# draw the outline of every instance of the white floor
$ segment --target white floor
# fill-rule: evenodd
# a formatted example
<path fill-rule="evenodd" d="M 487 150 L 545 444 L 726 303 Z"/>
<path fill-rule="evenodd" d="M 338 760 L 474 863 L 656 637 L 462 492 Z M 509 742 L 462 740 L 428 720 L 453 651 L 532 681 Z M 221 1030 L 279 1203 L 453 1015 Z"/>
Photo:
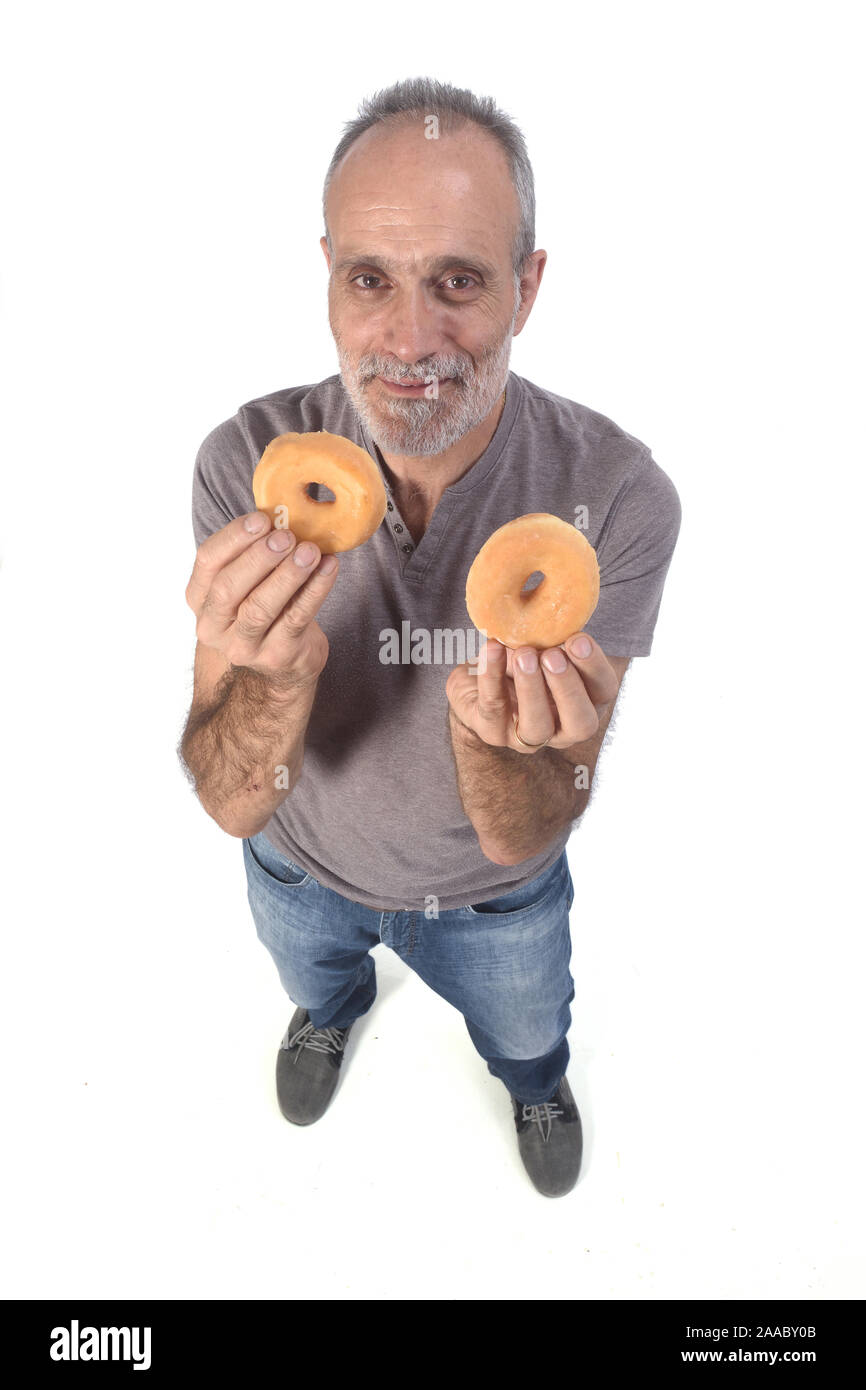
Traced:
<path fill-rule="evenodd" d="M 521 1166 L 507 1093 L 476 1054 L 460 1015 L 426 988 L 387 947 L 376 947 L 379 999 L 351 1037 L 339 1088 L 324 1119 L 306 1130 L 289 1126 L 278 1113 L 272 1081 L 276 1050 L 291 1011 L 248 913 L 239 843 L 221 835 L 190 798 L 180 812 L 187 833 L 163 842 L 158 873 L 143 855 L 117 858 L 110 824 L 87 835 L 89 856 L 62 853 L 21 870 L 25 889 L 4 984 L 3 1041 L 7 1072 L 3 1297 L 438 1299 L 862 1298 L 860 1149 L 862 1091 L 850 1009 L 856 987 L 828 938 L 817 955 L 809 903 L 792 878 L 780 897 L 753 891 L 747 907 L 694 856 L 674 869 L 634 777 L 628 798 L 618 788 L 641 740 L 623 720 L 593 813 L 569 845 L 577 896 L 572 915 L 574 999 L 569 1078 L 583 1118 L 586 1157 L 573 1193 L 555 1201 L 538 1195 Z M 615 876 L 609 841 L 614 821 L 630 870 Z"/>

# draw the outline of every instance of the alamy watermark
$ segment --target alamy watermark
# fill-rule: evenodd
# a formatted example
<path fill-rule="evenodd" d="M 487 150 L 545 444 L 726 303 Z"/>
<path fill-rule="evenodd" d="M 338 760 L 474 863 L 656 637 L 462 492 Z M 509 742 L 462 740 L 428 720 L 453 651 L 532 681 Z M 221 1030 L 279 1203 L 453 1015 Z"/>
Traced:
<path fill-rule="evenodd" d="M 379 631 L 379 660 L 382 664 L 445 665 L 473 663 L 479 662 L 486 635 L 474 627 L 465 629 L 439 628 L 412 628 L 410 620 L 402 620 L 399 633 L 395 628 L 386 628 Z"/>
<path fill-rule="evenodd" d="M 51 1335 L 50 1358 L 57 1361 L 132 1361 L 134 1370 L 149 1370 L 151 1365 L 151 1327 L 98 1327 L 86 1325 L 81 1327 L 77 1319 L 73 1319 L 69 1327 L 59 1326 L 52 1329 Z"/>

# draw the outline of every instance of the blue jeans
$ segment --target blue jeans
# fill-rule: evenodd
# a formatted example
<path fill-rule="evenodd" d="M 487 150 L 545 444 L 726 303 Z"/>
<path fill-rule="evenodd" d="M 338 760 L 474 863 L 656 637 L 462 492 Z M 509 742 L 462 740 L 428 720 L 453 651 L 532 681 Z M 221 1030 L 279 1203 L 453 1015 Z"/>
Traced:
<path fill-rule="evenodd" d="M 279 852 L 262 833 L 242 841 L 249 901 L 258 936 L 275 961 L 282 985 L 293 1003 L 306 1009 L 315 1028 L 346 1027 L 371 1008 L 377 993 L 372 947 L 384 942 L 432 989 L 462 1013 L 471 1039 L 490 1070 L 519 1101 L 537 1105 L 549 1099 L 565 1074 L 570 1055 L 566 1035 L 570 1026 L 574 984 L 570 971 L 569 911 L 575 895 L 565 852 L 531 883 L 509 894 L 427 918 L 423 911 L 381 911 L 356 903 L 330 889 Z"/>

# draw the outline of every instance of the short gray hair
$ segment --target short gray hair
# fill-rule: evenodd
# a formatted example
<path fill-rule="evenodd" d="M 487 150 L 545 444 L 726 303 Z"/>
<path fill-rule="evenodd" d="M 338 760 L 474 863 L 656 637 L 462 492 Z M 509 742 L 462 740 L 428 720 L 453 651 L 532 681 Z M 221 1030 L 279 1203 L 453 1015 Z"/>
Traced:
<path fill-rule="evenodd" d="M 519 221 L 512 247 L 512 268 L 517 282 L 525 262 L 535 248 L 535 200 L 533 172 L 522 132 L 506 113 L 498 109 L 491 97 L 477 97 L 469 89 L 459 89 L 429 78 L 404 79 L 360 102 L 358 116 L 345 124 L 344 132 L 332 156 L 325 179 L 322 202 L 326 241 L 329 252 L 333 252 L 327 221 L 327 196 L 337 165 L 360 135 L 375 125 L 390 123 L 400 126 L 432 114 L 437 117 L 440 131 L 446 133 L 458 131 L 468 123 L 473 123 L 487 131 L 497 140 L 507 159 L 520 210 Z"/>

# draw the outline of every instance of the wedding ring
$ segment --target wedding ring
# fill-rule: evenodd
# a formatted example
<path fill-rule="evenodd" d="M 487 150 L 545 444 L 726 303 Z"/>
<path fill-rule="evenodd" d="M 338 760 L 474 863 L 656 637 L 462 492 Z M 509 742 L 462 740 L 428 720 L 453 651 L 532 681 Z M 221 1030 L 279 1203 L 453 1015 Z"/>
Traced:
<path fill-rule="evenodd" d="M 532 749 L 536 749 L 545 747 L 553 736 L 551 734 L 544 743 L 536 744 L 530 744 L 523 740 L 518 731 L 518 724 L 519 716 L 514 716 L 514 732 L 517 739 L 525 748 Z"/>

